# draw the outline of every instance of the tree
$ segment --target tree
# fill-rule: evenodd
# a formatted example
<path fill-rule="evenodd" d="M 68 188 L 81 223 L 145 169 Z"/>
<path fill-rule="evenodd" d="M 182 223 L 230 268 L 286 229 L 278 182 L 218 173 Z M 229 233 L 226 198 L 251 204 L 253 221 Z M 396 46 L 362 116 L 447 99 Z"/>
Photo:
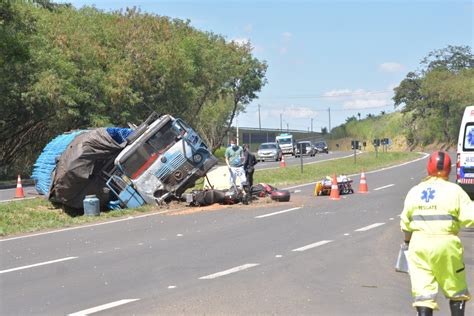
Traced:
<path fill-rule="evenodd" d="M 187 21 L 143 13 L 134 8 L 108 13 L 89 7 L 76 9 L 68 5 L 58 5 L 48 0 L 0 2 L 0 173 L 15 166 L 23 170 L 28 169 L 46 143 L 55 136 L 69 130 L 105 126 L 126 126 L 127 122 L 140 123 L 153 111 L 170 114 L 184 119 L 201 132 L 214 148 L 219 145 L 237 113 L 245 110 L 245 106 L 254 99 L 265 84 L 266 63 L 253 58 L 249 42 L 242 46 L 226 41 L 222 36 L 197 30 Z"/>
<path fill-rule="evenodd" d="M 347 117 L 346 120 L 346 124 L 353 121 L 357 121 L 357 118 L 354 116 L 349 116 L 351 117 Z"/>
<path fill-rule="evenodd" d="M 413 145 L 420 144 L 424 145 L 439 142 L 451 145 L 455 143 L 463 110 L 467 106 L 474 103 L 474 91 L 473 87 L 474 73 L 474 57 L 471 52 L 471 48 L 467 46 L 449 46 L 443 49 L 431 51 L 421 62 L 422 69 L 417 72 L 410 72 L 402 82 L 394 89 L 395 94 L 393 99 L 396 107 L 401 107 L 406 119 L 406 134 L 408 142 Z"/>

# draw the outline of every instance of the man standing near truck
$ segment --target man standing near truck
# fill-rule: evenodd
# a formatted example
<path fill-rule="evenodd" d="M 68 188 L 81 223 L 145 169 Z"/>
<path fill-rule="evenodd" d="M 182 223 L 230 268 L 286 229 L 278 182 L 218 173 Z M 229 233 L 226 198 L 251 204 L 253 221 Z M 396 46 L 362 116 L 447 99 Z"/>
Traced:
<path fill-rule="evenodd" d="M 243 185 L 247 181 L 244 168 L 244 157 L 243 148 L 236 144 L 236 139 L 232 138 L 230 142 L 230 147 L 227 148 L 225 152 L 225 160 L 230 172 L 230 181 L 232 188 L 235 184 L 238 177 L 240 180 L 240 187 L 243 191 Z"/>

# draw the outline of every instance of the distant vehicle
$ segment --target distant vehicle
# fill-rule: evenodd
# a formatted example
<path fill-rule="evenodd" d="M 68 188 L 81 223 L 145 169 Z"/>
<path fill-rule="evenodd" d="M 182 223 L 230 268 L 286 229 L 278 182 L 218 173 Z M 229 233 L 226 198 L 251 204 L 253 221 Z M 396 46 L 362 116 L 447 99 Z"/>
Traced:
<path fill-rule="evenodd" d="M 326 142 L 324 141 L 319 141 L 314 144 L 316 145 L 314 145 L 317 151 L 317 153 L 324 153 L 328 154 L 329 153 L 328 148 L 328 146 Z"/>
<path fill-rule="evenodd" d="M 259 147 L 257 154 L 257 160 L 261 161 L 270 160 L 278 161 L 282 159 L 283 154 L 281 149 L 278 143 L 272 142 L 270 143 L 262 143 Z"/>
<path fill-rule="evenodd" d="M 473 200 L 474 196 L 474 106 L 467 106 L 464 113 L 460 128 L 457 150 L 456 175 L 456 181 L 469 195 Z"/>
<path fill-rule="evenodd" d="M 276 142 L 279 144 L 283 154 L 289 154 L 294 155 L 294 148 L 296 144 L 295 139 L 294 141 L 293 135 L 289 134 L 281 134 L 277 136 L 276 137 Z"/>
<path fill-rule="evenodd" d="M 315 156 L 316 152 L 316 148 L 314 147 L 310 141 L 301 141 L 296 144 L 295 153 L 295 157 L 299 157 L 301 155 L 300 154 L 304 156 L 311 156 L 311 157 Z M 301 149 L 301 154 L 300 152 Z"/>

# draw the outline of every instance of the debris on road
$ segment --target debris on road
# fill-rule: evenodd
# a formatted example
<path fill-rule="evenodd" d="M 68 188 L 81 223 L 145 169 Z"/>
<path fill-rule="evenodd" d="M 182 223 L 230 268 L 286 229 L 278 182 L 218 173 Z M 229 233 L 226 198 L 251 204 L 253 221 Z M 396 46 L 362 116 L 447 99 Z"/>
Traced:
<path fill-rule="evenodd" d="M 330 195 L 331 191 L 331 188 L 333 180 L 330 176 L 325 176 L 322 180 L 317 182 L 315 186 L 314 193 L 315 196 Z M 345 175 L 336 176 L 338 189 L 341 194 L 350 194 L 354 193 L 352 186 L 353 180 Z"/>

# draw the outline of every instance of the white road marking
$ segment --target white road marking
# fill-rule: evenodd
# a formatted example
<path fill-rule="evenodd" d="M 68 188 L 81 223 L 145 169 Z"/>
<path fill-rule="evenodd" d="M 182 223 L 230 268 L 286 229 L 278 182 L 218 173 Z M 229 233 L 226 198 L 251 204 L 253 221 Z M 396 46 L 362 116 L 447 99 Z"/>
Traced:
<path fill-rule="evenodd" d="M 45 265 L 60 262 L 66 261 L 78 258 L 79 257 L 68 257 L 64 258 L 48 261 L 30 265 L 18 267 L 0 271 L 0 274 L 16 271 L 30 268 Z"/>
<path fill-rule="evenodd" d="M 260 265 L 257 263 L 248 263 L 250 264 L 246 264 L 239 266 L 223 271 L 205 276 L 198 278 L 201 279 L 212 279 L 227 275 L 233 273 L 234 273 L 247 269 Z"/>
<path fill-rule="evenodd" d="M 168 289 L 174 289 L 177 287 L 173 285 L 170 286 L 168 286 Z"/>
<path fill-rule="evenodd" d="M 289 212 L 294 211 L 302 208 L 300 207 L 296 207 L 294 208 L 293 208 L 272 213 L 265 214 L 263 215 L 257 216 L 254 218 L 262 218 L 271 216 L 280 214 Z"/>
<path fill-rule="evenodd" d="M 350 236 L 350 234 L 349 233 L 345 233 L 344 236 Z"/>
<path fill-rule="evenodd" d="M 178 234 L 175 236 L 180 237 L 184 236 L 182 235 L 184 234 Z"/>
<path fill-rule="evenodd" d="M 294 190 L 294 193 L 300 193 L 302 191 L 300 190 Z"/>
<path fill-rule="evenodd" d="M 389 218 L 390 221 L 393 221 L 395 219 L 393 218 Z"/>
<path fill-rule="evenodd" d="M 6 200 L 1 200 L 0 203 L 7 202 L 12 202 L 26 200 L 32 199 L 36 199 L 38 197 L 26 197 L 24 198 L 18 198 Z"/>
<path fill-rule="evenodd" d="M 282 255 L 276 255 L 275 258 L 282 258 Z"/>
<path fill-rule="evenodd" d="M 102 305 L 88 309 L 80 311 L 75 313 L 69 314 L 69 316 L 83 316 L 87 315 L 101 311 L 115 307 L 122 305 L 139 300 L 140 299 L 123 299 L 121 300 Z"/>
<path fill-rule="evenodd" d="M 373 189 L 373 191 L 376 191 L 384 189 L 390 187 L 394 186 L 396 184 L 390 184 L 388 185 L 387 185 Z"/>
<path fill-rule="evenodd" d="M 298 248 L 291 250 L 293 251 L 297 251 L 301 252 L 310 249 L 332 242 L 334 240 L 324 240 L 322 241 L 321 241 L 311 244 Z"/>
<path fill-rule="evenodd" d="M 98 226 L 112 224 L 125 221 L 158 215 L 170 212 L 172 210 L 166 210 L 164 211 L 134 216 L 129 216 L 126 218 L 104 222 L 97 223 L 93 224 L 80 226 L 61 229 L 46 232 L 36 233 L 29 235 L 15 237 L 3 239 L 0 239 L 0 243 L 3 242 L 20 239 L 33 237 L 45 235 L 52 234 L 60 232 L 69 231 L 79 229 L 83 229 Z"/>
<path fill-rule="evenodd" d="M 366 231 L 376 227 L 384 225 L 386 223 L 377 223 L 361 228 L 354 230 L 359 232 L 363 231 Z"/>

